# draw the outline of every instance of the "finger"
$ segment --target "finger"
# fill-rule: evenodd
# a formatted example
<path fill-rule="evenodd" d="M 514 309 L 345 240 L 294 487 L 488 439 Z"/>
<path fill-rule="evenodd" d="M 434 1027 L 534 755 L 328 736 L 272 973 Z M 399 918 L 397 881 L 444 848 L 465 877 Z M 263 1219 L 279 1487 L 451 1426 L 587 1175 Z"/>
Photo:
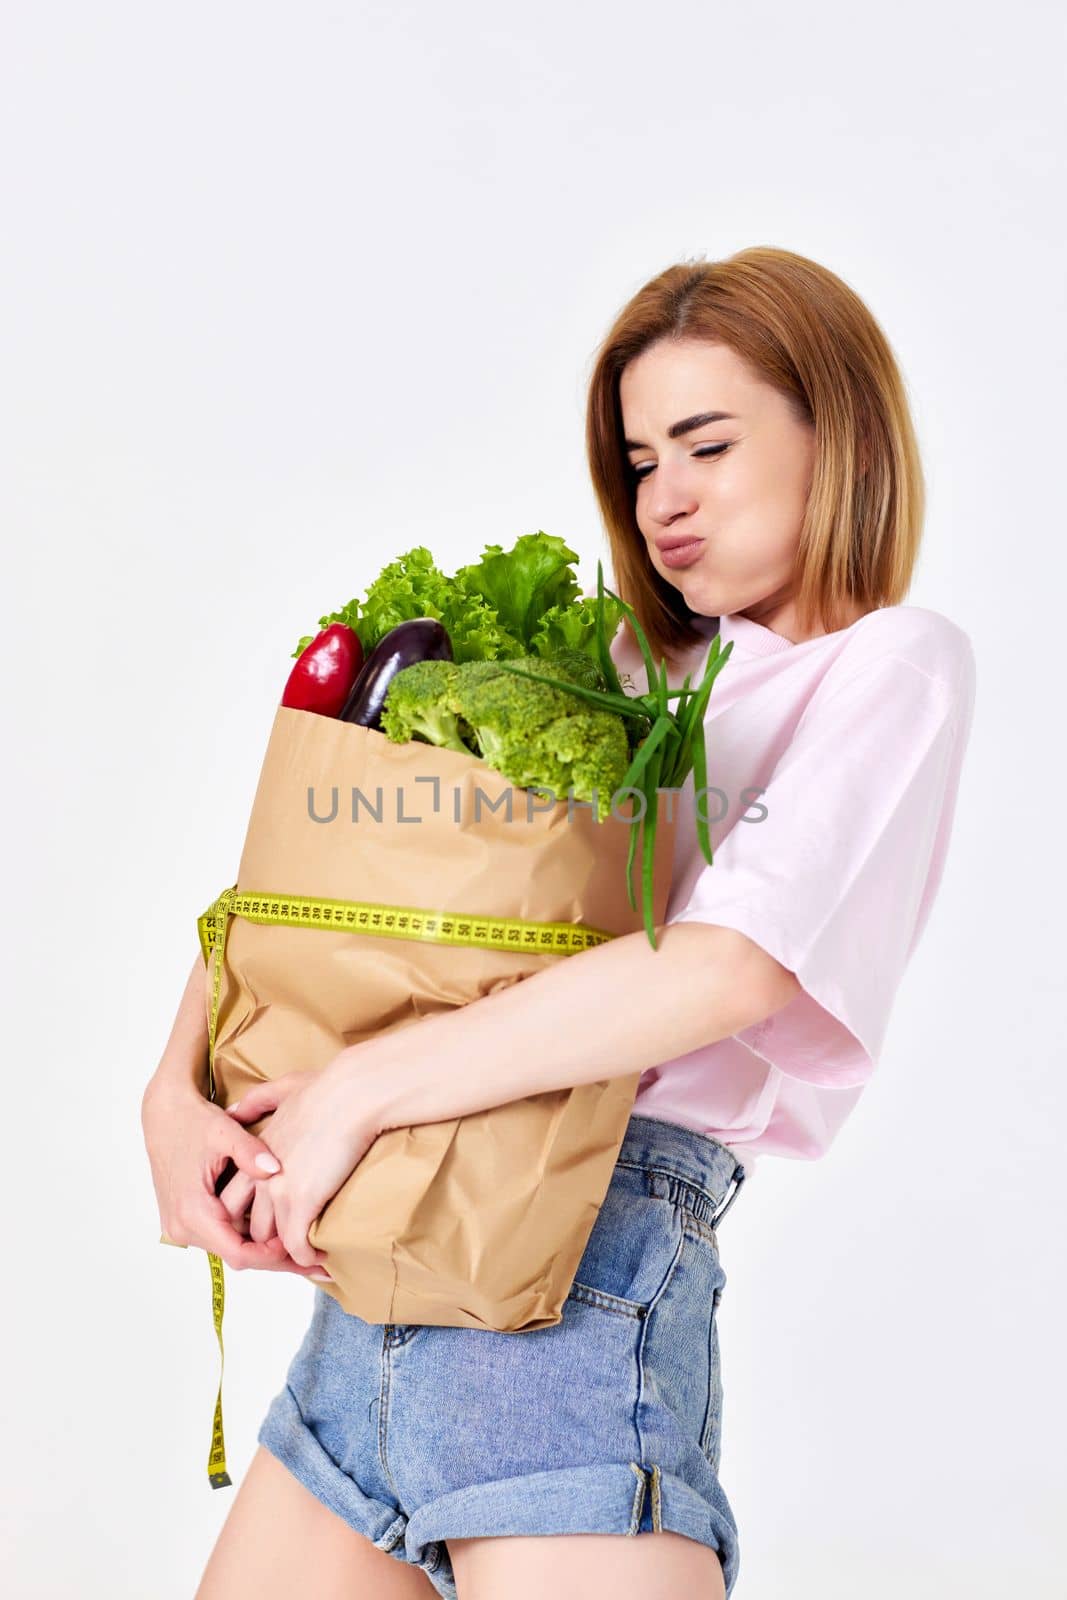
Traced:
<path fill-rule="evenodd" d="M 257 1242 L 265 1242 L 278 1234 L 272 1196 L 269 1181 L 256 1182 L 250 1217 L 250 1237 Z"/>
<path fill-rule="evenodd" d="M 276 1228 L 292 1259 L 302 1266 L 321 1270 L 321 1263 L 325 1261 L 325 1253 L 317 1250 L 310 1243 L 307 1236 L 313 1217 L 292 1204 L 286 1205 L 280 1204 L 276 1193 Z"/>
<path fill-rule="evenodd" d="M 243 1217 L 248 1210 L 257 1187 L 257 1181 L 238 1170 L 221 1191 L 219 1195 L 228 1214 L 235 1221 Z"/>
<path fill-rule="evenodd" d="M 264 1176 L 281 1171 L 281 1164 L 265 1142 L 245 1130 L 231 1117 L 219 1118 L 220 1139 L 219 1156 L 223 1158 L 228 1156 L 243 1173 L 255 1180 L 261 1180 Z"/>
<path fill-rule="evenodd" d="M 272 1111 L 285 1099 L 292 1086 L 291 1075 L 284 1075 L 278 1078 L 255 1084 L 243 1094 L 239 1100 L 227 1108 L 227 1114 L 241 1123 L 254 1121 Z"/>
<path fill-rule="evenodd" d="M 271 1225 L 276 1236 L 281 1239 L 289 1256 L 300 1270 L 311 1273 L 324 1273 L 329 1277 L 328 1270 L 325 1266 L 327 1253 L 312 1246 L 307 1237 L 312 1218 L 302 1223 L 292 1221 L 292 1203 L 284 1188 L 280 1188 L 271 1180 L 265 1180 L 257 1186 L 257 1194 L 265 1190 L 272 1207 Z M 256 1236 L 255 1225 L 252 1237 Z"/>

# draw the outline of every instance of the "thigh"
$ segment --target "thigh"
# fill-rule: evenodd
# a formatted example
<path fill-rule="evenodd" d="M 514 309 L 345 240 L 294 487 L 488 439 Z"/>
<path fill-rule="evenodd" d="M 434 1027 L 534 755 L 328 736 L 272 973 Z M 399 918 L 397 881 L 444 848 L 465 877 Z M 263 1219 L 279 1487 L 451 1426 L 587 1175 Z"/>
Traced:
<path fill-rule="evenodd" d="M 290 1600 L 293 1595 L 309 1592 L 312 1573 L 315 1600 L 430 1600 L 437 1595 L 428 1576 L 381 1550 L 322 1503 L 262 1444 L 253 1456 L 210 1557 L 194 1600 Z"/>
<path fill-rule="evenodd" d="M 460 1600 L 545 1600 L 589 1600 L 589 1596 L 615 1592 L 640 1595 L 642 1600 L 677 1600 L 681 1594 L 701 1600 L 724 1600 L 725 1587 L 722 1567 L 716 1550 L 676 1532 L 645 1532 L 635 1536 L 587 1534 L 447 1539 Z"/>

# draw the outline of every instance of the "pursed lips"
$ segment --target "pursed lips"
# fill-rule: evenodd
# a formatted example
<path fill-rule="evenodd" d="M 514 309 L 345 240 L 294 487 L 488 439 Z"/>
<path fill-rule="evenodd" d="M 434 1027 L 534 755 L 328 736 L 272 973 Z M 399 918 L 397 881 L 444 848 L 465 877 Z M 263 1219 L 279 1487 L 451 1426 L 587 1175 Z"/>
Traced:
<path fill-rule="evenodd" d="M 682 540 L 673 540 L 657 547 L 660 564 L 669 569 L 680 569 L 695 565 L 703 556 L 704 539 L 699 536 L 693 536 Z"/>
<path fill-rule="evenodd" d="M 669 537 L 662 540 L 654 540 L 657 549 L 661 554 L 695 542 L 702 542 L 703 536 L 693 534 L 691 535 Z"/>

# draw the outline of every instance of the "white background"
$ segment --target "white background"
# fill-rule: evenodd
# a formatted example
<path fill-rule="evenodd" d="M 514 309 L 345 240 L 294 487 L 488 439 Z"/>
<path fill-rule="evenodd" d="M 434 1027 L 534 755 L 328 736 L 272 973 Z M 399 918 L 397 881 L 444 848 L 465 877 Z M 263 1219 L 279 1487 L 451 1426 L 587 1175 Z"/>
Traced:
<path fill-rule="evenodd" d="M 584 393 L 596 344 L 627 297 L 671 261 L 772 243 L 821 260 L 865 297 L 897 351 L 916 412 L 931 495 L 922 562 L 908 602 L 942 610 L 970 633 L 979 663 L 976 718 L 942 894 L 902 989 L 880 1068 L 828 1158 L 817 1164 L 766 1160 L 723 1226 L 724 1484 L 741 1526 L 740 1600 L 1063 1595 L 1062 1152 L 1065 1105 L 1063 792 L 1064 380 L 1064 39 L 1051 4 L 768 7 L 500 4 L 122 4 L 9 6 L 3 38 L 2 462 L 7 678 L 5 1108 L 4 1529 L 10 1595 L 185 1600 L 236 1492 L 209 1490 L 205 1469 L 218 1367 L 205 1254 L 163 1248 L 138 1113 L 196 950 L 195 917 L 234 875 L 262 752 L 295 641 L 411 544 L 427 543 L 446 570 L 537 528 L 566 537 L 591 588 L 602 539 L 583 455 Z M 227 1273 L 225 1416 L 231 1473 L 239 1483 L 311 1308 L 313 1289 L 290 1276 Z"/>

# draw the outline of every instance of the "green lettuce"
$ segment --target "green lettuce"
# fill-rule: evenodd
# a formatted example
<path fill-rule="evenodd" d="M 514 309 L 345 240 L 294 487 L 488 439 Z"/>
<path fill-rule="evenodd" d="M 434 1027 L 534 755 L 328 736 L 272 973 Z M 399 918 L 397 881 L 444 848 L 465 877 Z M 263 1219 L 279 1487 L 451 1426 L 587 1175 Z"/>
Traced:
<path fill-rule="evenodd" d="M 596 598 L 582 596 L 572 565 L 580 558 L 561 538 L 540 532 L 519 537 L 510 552 L 497 545 L 486 545 L 480 560 L 460 568 L 453 578 L 440 571 L 427 547 L 415 546 L 382 569 L 361 600 L 357 598 L 319 620 L 320 629 L 339 621 L 357 632 L 366 657 L 384 635 L 401 622 L 420 616 L 435 616 L 449 633 L 455 662 L 513 659 L 524 656 L 555 656 L 566 650 L 578 650 L 596 657 Z M 623 610 L 613 597 L 605 597 L 605 620 L 609 638 L 615 632 Z M 302 637 L 293 654 L 298 656 L 314 636 Z"/>

